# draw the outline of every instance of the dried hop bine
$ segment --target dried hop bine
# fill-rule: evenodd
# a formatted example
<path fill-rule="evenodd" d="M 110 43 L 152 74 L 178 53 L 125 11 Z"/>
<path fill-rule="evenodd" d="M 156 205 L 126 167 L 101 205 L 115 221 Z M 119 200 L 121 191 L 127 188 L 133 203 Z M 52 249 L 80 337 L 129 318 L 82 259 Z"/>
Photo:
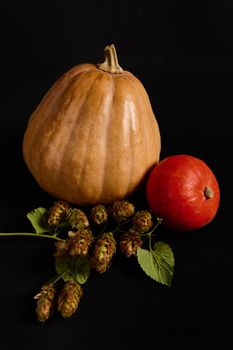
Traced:
<path fill-rule="evenodd" d="M 33 298 L 37 300 L 37 304 L 36 311 L 37 317 L 40 322 L 44 322 L 50 317 L 53 312 L 54 308 L 54 302 L 56 291 L 52 284 L 47 284 L 42 287 L 40 292 Z"/>
<path fill-rule="evenodd" d="M 28 217 L 35 231 L 20 233 L 0 233 L 1 236 L 23 235 L 50 238 L 56 241 L 54 256 L 55 269 L 57 274 L 41 287 L 39 293 L 35 295 L 36 305 L 36 314 L 39 322 L 44 322 L 50 318 L 56 307 L 63 317 L 67 318 L 72 316 L 75 312 L 83 295 L 82 284 L 86 283 L 93 269 L 100 273 L 104 273 L 111 265 L 118 246 L 125 257 L 137 256 L 137 261 L 148 276 L 161 283 L 170 286 L 175 262 L 171 246 L 163 242 L 158 242 L 152 247 L 153 232 L 162 221 L 162 218 L 154 217 L 157 222 L 154 226 L 152 219 L 152 213 L 148 210 L 136 210 L 135 205 L 127 200 L 119 200 L 108 206 L 100 204 L 82 210 L 63 200 L 56 200 L 49 209 L 40 207 L 28 213 Z M 55 290 L 55 284 L 63 279 L 63 288 Z M 141 249 L 144 239 L 148 239 L 148 249 Z"/>
<path fill-rule="evenodd" d="M 111 260 L 116 251 L 116 242 L 111 231 L 107 233 L 103 233 L 99 239 L 97 241 L 95 246 L 90 260 L 90 264 L 92 268 L 96 269 L 99 273 L 103 273 L 104 272 L 109 268 L 111 264 Z"/>
<path fill-rule="evenodd" d="M 60 292 L 58 296 L 58 306 L 57 308 L 64 318 L 68 318 L 72 316 L 74 314 L 78 307 L 80 300 L 83 295 L 83 290 L 81 286 L 77 283 L 71 280 L 66 282 L 63 288 Z"/>

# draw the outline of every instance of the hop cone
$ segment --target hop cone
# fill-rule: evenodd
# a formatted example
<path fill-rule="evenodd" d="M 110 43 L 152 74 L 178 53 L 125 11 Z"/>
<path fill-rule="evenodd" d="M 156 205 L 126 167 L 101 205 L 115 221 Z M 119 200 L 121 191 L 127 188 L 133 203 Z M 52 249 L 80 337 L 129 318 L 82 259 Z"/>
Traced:
<path fill-rule="evenodd" d="M 53 311 L 54 307 L 54 303 L 55 295 L 56 291 L 52 284 L 48 284 L 50 285 L 44 285 L 41 289 L 41 291 L 33 298 L 38 300 L 37 301 L 37 305 L 36 310 L 37 317 L 40 322 L 45 322 L 51 315 Z"/>
<path fill-rule="evenodd" d="M 73 228 L 79 229 L 86 228 L 89 226 L 89 222 L 87 217 L 85 213 L 82 210 L 75 208 L 71 210 L 70 211 L 68 215 L 68 221 L 72 228 L 75 229 Z"/>
<path fill-rule="evenodd" d="M 91 213 L 92 220 L 97 224 L 101 224 L 107 221 L 108 220 L 108 216 L 106 207 L 103 205 L 96 205 L 96 206 L 92 208 Z"/>
<path fill-rule="evenodd" d="M 57 225 L 65 218 L 68 213 L 70 209 L 70 205 L 65 201 L 60 200 L 55 202 L 54 202 L 53 206 L 49 209 L 48 218 L 48 224 L 56 226 Z"/>
<path fill-rule="evenodd" d="M 104 272 L 109 268 L 111 264 L 111 260 L 116 251 L 116 242 L 113 236 L 113 232 L 103 233 L 102 235 L 97 241 L 93 252 L 90 260 L 90 264 L 92 268 L 96 269 L 99 273 L 103 273 Z"/>
<path fill-rule="evenodd" d="M 69 235 L 68 245 L 69 255 L 73 257 L 78 256 L 83 256 L 87 255 L 90 246 L 93 242 L 94 241 L 94 237 L 90 229 L 88 228 L 81 228 L 83 229 L 79 229 L 76 233 L 71 231 L 68 233 Z"/>
<path fill-rule="evenodd" d="M 62 258 L 67 256 L 68 254 L 68 242 L 66 240 L 63 240 L 55 242 L 55 246 L 56 250 L 54 254 L 54 257 L 58 258 Z"/>
<path fill-rule="evenodd" d="M 138 247 L 141 247 L 143 242 L 141 238 L 140 233 L 136 231 L 136 230 L 132 228 L 130 231 L 122 235 L 120 242 L 120 247 L 121 251 L 126 257 L 135 256 L 137 255 L 137 251 Z"/>
<path fill-rule="evenodd" d="M 141 211 L 136 212 L 133 218 L 133 222 L 136 229 L 138 231 L 141 233 L 144 233 L 148 231 L 153 225 L 152 217 L 149 211 L 145 210 L 141 210 Z"/>
<path fill-rule="evenodd" d="M 78 307 L 80 300 L 83 295 L 83 290 L 81 286 L 77 283 L 73 281 L 70 280 L 65 283 L 65 285 L 61 291 L 58 296 L 58 308 L 57 306 L 58 311 L 60 311 L 63 317 L 66 318 L 70 317 L 74 314 Z"/>
<path fill-rule="evenodd" d="M 122 200 L 114 203 L 112 207 L 112 214 L 113 218 L 117 221 L 120 221 L 125 220 L 135 214 L 135 208 L 133 204 L 126 200 Z"/>

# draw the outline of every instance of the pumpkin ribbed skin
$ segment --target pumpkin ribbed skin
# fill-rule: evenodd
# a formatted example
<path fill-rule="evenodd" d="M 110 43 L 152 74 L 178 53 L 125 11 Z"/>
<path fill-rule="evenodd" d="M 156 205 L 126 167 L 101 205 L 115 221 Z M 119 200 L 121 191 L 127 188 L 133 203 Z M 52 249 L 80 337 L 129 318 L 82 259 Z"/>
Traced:
<path fill-rule="evenodd" d="M 119 74 L 106 72 L 100 69 L 95 64 L 81 64 L 74 67 L 63 75 L 51 88 L 42 100 L 30 118 L 23 140 L 23 153 L 26 164 L 39 185 L 47 192 L 53 196 L 80 205 L 91 205 L 99 203 L 110 203 L 128 196 L 135 191 L 149 170 L 159 161 L 160 151 L 160 135 L 158 125 L 152 110 L 148 96 L 141 82 L 129 72 L 125 71 Z"/>

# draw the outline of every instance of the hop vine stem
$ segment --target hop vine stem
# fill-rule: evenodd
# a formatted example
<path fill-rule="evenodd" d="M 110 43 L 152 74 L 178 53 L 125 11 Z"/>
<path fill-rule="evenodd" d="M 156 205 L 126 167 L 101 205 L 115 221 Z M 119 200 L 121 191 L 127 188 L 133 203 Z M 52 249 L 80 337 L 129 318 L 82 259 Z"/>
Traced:
<path fill-rule="evenodd" d="M 44 284 L 46 285 L 50 285 L 50 284 L 54 285 L 67 274 L 66 270 L 65 272 L 63 272 L 54 276 L 49 280 Z"/>
<path fill-rule="evenodd" d="M 60 238 L 55 235 L 51 235 L 42 233 L 41 234 L 37 233 L 19 232 L 15 233 L 0 233 L 0 236 L 30 236 L 44 238 L 49 238 L 51 239 L 63 241 L 64 240 Z"/>
<path fill-rule="evenodd" d="M 154 237 L 153 233 L 162 222 L 162 219 L 159 219 L 156 224 L 151 231 L 148 232 L 143 235 L 148 236 L 148 240 L 149 246 L 150 251 L 152 251 L 151 243 L 151 239 L 153 235 Z"/>

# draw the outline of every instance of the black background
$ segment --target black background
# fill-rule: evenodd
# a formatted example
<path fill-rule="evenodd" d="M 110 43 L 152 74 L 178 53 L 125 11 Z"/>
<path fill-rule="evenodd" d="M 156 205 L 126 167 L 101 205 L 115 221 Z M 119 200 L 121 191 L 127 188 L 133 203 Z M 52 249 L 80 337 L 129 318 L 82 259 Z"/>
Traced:
<path fill-rule="evenodd" d="M 7 0 L 0 3 L 1 92 L 0 127 L 0 232 L 19 232 L 32 230 L 25 213 L 39 206 L 49 206 L 53 200 L 39 188 L 25 166 L 22 156 L 22 140 L 28 118 L 54 81 L 75 64 L 87 62 L 96 63 L 103 61 L 103 50 L 106 45 L 114 43 L 117 49 L 120 64 L 139 78 L 145 86 L 160 127 L 162 142 L 161 159 L 170 154 L 190 154 L 204 160 L 211 168 L 217 177 L 221 192 L 220 207 L 214 220 L 204 228 L 193 232 L 177 233 L 161 229 L 157 236 L 172 246 L 176 260 L 175 272 L 171 289 L 161 285 L 150 279 L 144 274 L 135 261 L 116 256 L 112 268 L 102 275 L 93 274 L 84 287 L 84 295 L 77 313 L 70 319 L 64 319 L 56 313 L 45 325 L 36 321 L 34 296 L 44 282 L 54 275 L 53 258 L 54 243 L 49 240 L 20 237 L 0 237 L 0 344 L 2 349 L 13 349 L 18 345 L 36 349 L 74 347 L 78 349 L 100 347 L 133 349 L 137 346 L 166 346 L 169 342 L 189 348 L 196 344 L 225 342 L 233 331 L 232 292 L 233 253 L 231 199 L 232 151 L 233 73 L 233 4 L 231 0 L 210 0 L 98 1 L 61 0 L 53 1 L 25 1 Z"/>

